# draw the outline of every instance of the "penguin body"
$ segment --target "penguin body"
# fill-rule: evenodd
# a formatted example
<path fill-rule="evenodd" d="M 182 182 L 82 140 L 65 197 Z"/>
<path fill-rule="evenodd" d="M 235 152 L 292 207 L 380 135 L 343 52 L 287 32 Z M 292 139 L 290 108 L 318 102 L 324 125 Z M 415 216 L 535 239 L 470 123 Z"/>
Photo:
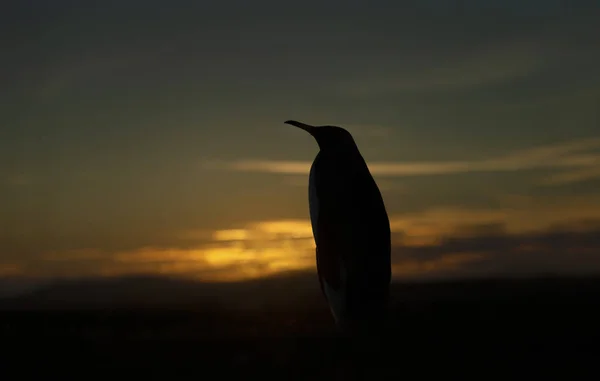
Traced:
<path fill-rule="evenodd" d="M 391 274 L 391 261 L 390 256 L 391 244 L 389 220 L 381 194 L 371 174 L 350 133 L 339 127 L 329 126 L 315 127 L 292 121 L 288 123 L 306 130 L 317 139 L 320 149 L 311 167 L 309 179 L 309 205 L 312 229 L 316 245 L 316 258 L 318 275 L 322 290 L 337 324 L 343 329 L 374 322 L 383 318 L 387 304 Z"/>

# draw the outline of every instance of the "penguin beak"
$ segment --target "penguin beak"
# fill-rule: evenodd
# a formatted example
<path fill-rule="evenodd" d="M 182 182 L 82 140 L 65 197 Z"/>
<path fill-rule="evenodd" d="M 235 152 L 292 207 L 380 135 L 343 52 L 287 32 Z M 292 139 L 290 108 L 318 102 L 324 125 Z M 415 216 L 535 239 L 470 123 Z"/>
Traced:
<path fill-rule="evenodd" d="M 310 125 L 295 121 L 291 120 L 289 120 L 283 123 L 288 124 L 297 127 L 306 131 L 312 135 L 316 127 Z"/>

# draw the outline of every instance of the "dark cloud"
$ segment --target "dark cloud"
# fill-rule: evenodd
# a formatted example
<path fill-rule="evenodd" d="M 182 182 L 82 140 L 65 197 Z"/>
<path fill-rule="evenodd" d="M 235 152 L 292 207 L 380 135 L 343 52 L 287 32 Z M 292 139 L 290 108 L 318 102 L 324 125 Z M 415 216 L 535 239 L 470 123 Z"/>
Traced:
<path fill-rule="evenodd" d="M 429 272 L 422 272 L 414 275 L 427 278 L 449 277 L 458 278 L 498 276 L 502 277 L 521 276 L 533 276 L 542 274 L 559 275 L 573 275 L 594 274 L 600 272 L 600 220 L 588 220 L 576 225 L 555 227 L 535 233 L 509 234 L 502 225 L 477 225 L 458 230 L 456 236 L 444 237 L 438 245 L 414 247 L 397 245 L 393 249 L 393 260 L 396 265 L 411 263 L 435 263 L 447 258 L 476 255 L 477 257 L 461 261 L 451 268 L 444 267 L 443 263 Z"/>

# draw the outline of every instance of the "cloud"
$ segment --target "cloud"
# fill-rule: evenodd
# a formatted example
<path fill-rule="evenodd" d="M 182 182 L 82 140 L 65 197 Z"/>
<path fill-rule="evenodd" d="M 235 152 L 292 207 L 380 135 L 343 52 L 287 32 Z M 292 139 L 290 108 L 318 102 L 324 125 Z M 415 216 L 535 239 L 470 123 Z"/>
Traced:
<path fill-rule="evenodd" d="M 372 174 L 383 177 L 422 176 L 483 172 L 507 172 L 540 169 L 571 169 L 582 171 L 579 175 L 575 172 L 570 174 L 566 182 L 563 174 L 563 180 L 544 181 L 540 183 L 551 185 L 577 181 L 581 181 L 596 177 L 600 163 L 600 152 L 596 152 L 600 147 L 600 138 L 595 137 L 586 139 L 516 151 L 506 155 L 481 160 L 461 161 L 415 162 L 373 162 L 368 164 Z M 278 174 L 296 175 L 300 174 L 307 175 L 312 162 L 302 161 L 241 160 L 233 162 L 205 162 L 205 168 L 218 168 L 236 171 L 273 173 Z"/>
<path fill-rule="evenodd" d="M 534 234 L 559 228 L 567 228 L 573 230 L 585 230 L 589 228 L 589 221 L 600 221 L 600 197 L 596 196 L 588 197 L 582 197 L 574 199 L 564 199 L 553 197 L 526 198 L 515 201 L 505 201 L 503 206 L 495 208 L 489 208 L 471 209 L 451 206 L 431 208 L 420 212 L 399 214 L 390 216 L 390 223 L 392 231 L 402 233 L 395 236 L 395 242 L 400 245 L 414 247 L 437 245 L 449 237 L 469 238 L 485 234 L 506 234 L 513 235 Z"/>
<path fill-rule="evenodd" d="M 395 278 L 417 278 L 430 276 L 434 274 L 453 272 L 460 272 L 460 269 L 467 264 L 484 260 L 486 260 L 486 254 L 465 252 L 466 253 L 458 253 L 440 254 L 439 257 L 426 259 L 420 258 L 396 260 L 392 265 L 392 272 Z M 401 251 L 401 247 L 396 247 L 395 251 Z"/>
<path fill-rule="evenodd" d="M 393 275 L 395 279 L 426 279 L 552 274 L 577 274 L 600 272 L 600 263 L 598 255 L 600 248 L 600 219 L 594 221 L 562 227 L 551 227 L 538 231 L 516 233 L 501 224 L 493 225 L 483 223 L 460 227 L 446 233 L 441 232 L 440 240 L 417 244 L 410 240 L 395 242 L 392 249 Z M 105 276 L 117 276 L 147 274 L 191 277 L 205 281 L 219 282 L 226 281 L 241 281 L 297 271 L 315 271 L 314 244 L 305 231 L 310 226 L 307 222 L 301 223 L 304 227 L 299 233 L 283 232 L 282 225 L 270 221 L 272 227 L 277 227 L 266 240 L 257 240 L 232 234 L 234 240 L 216 241 L 212 244 L 186 249 L 146 247 L 134 250 L 104 254 L 102 260 L 98 257 L 83 257 L 79 259 L 81 268 L 86 268 L 76 277 Z M 73 276 L 73 260 L 58 262 L 64 269 L 48 266 L 49 262 L 41 267 L 55 271 L 43 275 L 56 277 Z M 400 233 L 396 230 L 395 235 L 409 236 L 412 232 Z M 214 236 L 220 239 L 228 237 L 222 232 Z"/>
<path fill-rule="evenodd" d="M 546 185 L 559 185 L 568 184 L 586 181 L 595 179 L 600 178 L 600 162 L 594 166 L 584 168 L 552 175 L 548 177 L 541 181 L 541 184 Z"/>
<path fill-rule="evenodd" d="M 506 274 L 528 271 L 559 271 L 563 262 L 567 272 L 599 268 L 598 258 L 590 251 L 595 247 L 593 232 L 600 232 L 600 196 L 574 199 L 560 199 L 547 196 L 536 198 L 521 197 L 504 199 L 502 208 L 469 209 L 452 206 L 432 208 L 425 211 L 390 215 L 393 251 L 393 273 L 395 277 L 416 278 L 443 276 L 474 276 L 502 270 Z M 250 222 L 222 230 L 213 230 L 207 239 L 204 231 L 201 241 L 190 243 L 188 230 L 180 236 L 186 246 L 178 247 L 174 244 L 162 246 L 149 245 L 127 250 L 102 250 L 95 248 L 48 252 L 36 259 L 17 264 L 20 273 L 36 277 L 65 277 L 114 276 L 148 274 L 191 277 L 212 282 L 249 280 L 295 271 L 315 271 L 315 245 L 310 221 L 306 219 L 283 219 Z M 543 256 L 550 251 L 548 259 Z"/>
<path fill-rule="evenodd" d="M 23 265 L 23 271 L 31 276 L 44 277 L 64 277 L 115 276 L 145 274 L 178 275 L 210 281 L 237 281 L 260 278 L 285 272 L 306 270 L 314 268 L 314 241 L 312 237 L 312 230 L 309 220 L 288 220 L 258 221 L 230 229 L 212 231 L 209 241 L 202 233 L 201 242 L 185 247 L 169 247 L 145 246 L 134 249 L 117 251 L 89 248 L 61 251 L 50 251 L 42 254 L 39 258 Z M 181 233 L 181 239 L 186 242 L 197 236 L 188 231 Z"/>
<path fill-rule="evenodd" d="M 409 246 L 395 246 L 394 267 L 401 269 L 411 269 L 415 272 L 404 271 L 400 276 L 407 278 L 434 276 L 435 277 L 462 277 L 517 276 L 528 276 L 544 274 L 561 275 L 588 275 L 600 272 L 600 219 L 594 224 L 588 224 L 587 229 L 554 228 L 534 233 L 520 234 L 511 234 L 499 232 L 465 237 L 448 237 L 434 245 L 413 247 Z M 440 266 L 445 261 L 454 266 Z"/>
<path fill-rule="evenodd" d="M 77 249 L 62 251 L 52 251 L 44 253 L 41 257 L 45 260 L 50 261 L 57 261 L 90 260 L 101 259 L 104 255 L 103 251 L 98 249 L 92 248 L 84 248 L 82 249 Z"/>

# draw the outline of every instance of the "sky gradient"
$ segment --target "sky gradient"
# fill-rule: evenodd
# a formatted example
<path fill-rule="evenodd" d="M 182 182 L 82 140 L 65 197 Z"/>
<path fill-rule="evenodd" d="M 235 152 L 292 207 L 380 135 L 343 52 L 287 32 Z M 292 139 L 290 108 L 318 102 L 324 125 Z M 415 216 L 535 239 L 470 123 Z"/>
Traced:
<path fill-rule="evenodd" d="M 183 2 L 132 1 L 76 2 L 11 1 L 0 14 L 3 49 L 0 82 L 0 276 L 46 278 L 105 276 L 146 273 L 190 276 L 213 281 L 250 279 L 284 271 L 314 269 L 314 246 L 308 214 L 308 169 L 319 148 L 309 135 L 282 123 L 289 119 L 346 127 L 353 135 L 384 195 L 393 230 L 393 275 L 402 279 L 600 272 L 600 96 L 600 4 L 590 1 L 517 1 L 319 2 L 311 0 L 293 4 L 273 1 Z"/>

